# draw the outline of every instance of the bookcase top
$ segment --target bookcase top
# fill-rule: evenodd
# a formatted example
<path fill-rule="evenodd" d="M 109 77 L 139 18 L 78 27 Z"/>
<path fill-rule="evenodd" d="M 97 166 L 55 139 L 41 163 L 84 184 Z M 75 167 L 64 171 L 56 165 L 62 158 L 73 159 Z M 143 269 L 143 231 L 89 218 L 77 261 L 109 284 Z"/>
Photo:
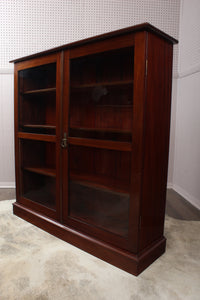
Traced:
<path fill-rule="evenodd" d="M 154 26 L 149 23 L 143 23 L 141 24 L 132 26 L 110 32 L 103 34 L 80 40 L 60 46 L 47 50 L 19 58 L 10 61 L 10 63 L 15 63 L 31 59 L 37 57 L 60 51 L 78 46 L 86 44 L 97 41 L 105 40 L 105 39 L 117 36 L 124 35 L 130 33 L 140 32 L 143 31 L 150 32 L 164 39 L 169 42 L 169 43 L 174 44 L 178 43 L 178 40 L 177 40 L 171 36 L 160 30 Z"/>

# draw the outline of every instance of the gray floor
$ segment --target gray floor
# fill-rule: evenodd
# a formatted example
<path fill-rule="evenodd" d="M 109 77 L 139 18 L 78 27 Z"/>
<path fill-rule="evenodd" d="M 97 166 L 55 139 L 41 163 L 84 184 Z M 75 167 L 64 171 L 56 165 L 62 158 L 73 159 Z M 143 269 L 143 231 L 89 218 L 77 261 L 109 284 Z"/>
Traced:
<path fill-rule="evenodd" d="M 166 214 L 171 217 L 182 220 L 195 221 L 200 221 L 200 210 L 199 210 L 181 196 L 178 193 L 171 189 L 170 188 L 167 192 L 166 210 Z"/>
<path fill-rule="evenodd" d="M 15 189 L 13 188 L 0 188 L 0 201 L 3 200 L 11 200 L 16 198 Z"/>
<path fill-rule="evenodd" d="M 167 192 L 166 210 L 166 214 L 170 216 L 171 217 L 182 220 L 191 220 L 195 221 L 200 220 L 200 210 L 199 210 L 193 206 L 181 196 L 173 190 L 169 189 Z M 8 189 L 0 188 L 0 201 L 3 200 L 15 199 L 15 189 Z"/>

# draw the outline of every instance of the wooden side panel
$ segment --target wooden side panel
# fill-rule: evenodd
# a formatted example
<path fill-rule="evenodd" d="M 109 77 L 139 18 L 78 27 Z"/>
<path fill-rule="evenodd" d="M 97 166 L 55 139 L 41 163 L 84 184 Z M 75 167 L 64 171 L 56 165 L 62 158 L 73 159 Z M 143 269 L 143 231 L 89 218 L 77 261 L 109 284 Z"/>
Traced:
<path fill-rule="evenodd" d="M 20 182 L 21 172 L 19 167 L 20 165 L 20 154 L 19 156 L 20 151 L 20 147 L 18 137 L 18 116 L 19 112 L 18 107 L 18 83 L 19 85 L 18 76 L 18 71 L 17 64 L 15 64 L 14 67 L 14 112 L 15 136 L 15 169 L 16 187 L 16 200 L 19 201 L 20 186 Z"/>
<path fill-rule="evenodd" d="M 171 85 L 172 63 L 172 45 L 156 36 L 148 32 L 148 68 L 146 88 L 145 120 L 144 143 L 144 154 L 143 179 L 141 209 L 140 249 L 141 250 L 154 241 L 162 237 L 163 233 L 164 217 L 165 211 L 166 189 L 167 177 L 169 142 L 170 117 L 171 99 Z"/>
<path fill-rule="evenodd" d="M 146 55 L 146 44 L 147 32 L 141 32 L 136 34 L 134 39 L 135 43 L 134 56 L 134 89 L 133 106 L 133 119 L 132 138 L 131 171 L 131 194 L 129 224 L 129 238 L 131 242 L 131 248 L 134 253 L 138 253 L 138 244 L 139 222 L 139 214 L 141 194 L 142 174 L 142 161 L 143 157 L 142 153 L 143 149 L 143 141 L 144 123 L 145 113 L 144 109 L 145 103 L 145 86 L 146 82 L 145 75 L 146 63 L 145 65 Z"/>

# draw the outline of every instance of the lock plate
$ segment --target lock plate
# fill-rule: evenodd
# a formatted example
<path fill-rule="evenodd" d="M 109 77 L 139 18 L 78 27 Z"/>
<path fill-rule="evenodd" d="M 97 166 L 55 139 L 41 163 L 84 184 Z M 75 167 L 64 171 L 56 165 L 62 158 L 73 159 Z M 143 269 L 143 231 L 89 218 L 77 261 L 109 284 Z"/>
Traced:
<path fill-rule="evenodd" d="M 67 135 L 65 132 L 61 141 L 61 146 L 62 148 L 66 148 L 67 146 L 68 141 L 67 140 Z"/>

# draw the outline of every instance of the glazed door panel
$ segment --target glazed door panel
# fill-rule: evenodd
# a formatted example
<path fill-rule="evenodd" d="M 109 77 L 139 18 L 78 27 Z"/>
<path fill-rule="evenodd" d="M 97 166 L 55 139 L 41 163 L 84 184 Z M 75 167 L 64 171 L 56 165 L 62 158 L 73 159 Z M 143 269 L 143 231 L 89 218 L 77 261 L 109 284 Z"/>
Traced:
<path fill-rule="evenodd" d="M 79 221 L 117 235 L 124 237 L 128 237 L 129 206 L 130 198 L 130 152 L 102 149 L 93 147 L 70 145 L 69 148 L 69 209 L 68 214 L 71 219 Z"/>
<path fill-rule="evenodd" d="M 16 134 L 15 138 L 16 144 L 16 160 L 19 164 L 16 166 L 17 196 L 19 202 L 27 206 L 45 214 L 54 219 L 60 219 L 60 187 L 59 183 L 60 179 L 60 162 L 59 158 L 60 152 L 60 144 L 59 140 L 60 130 L 60 110 L 61 74 L 60 70 L 61 66 L 60 58 L 60 54 L 56 54 L 40 58 L 32 59 L 26 62 L 22 62 L 15 65 L 15 70 L 17 75 L 15 78 L 15 96 L 17 100 L 15 107 L 15 122 Z"/>
<path fill-rule="evenodd" d="M 65 60 L 64 83 L 65 91 L 63 120 L 64 124 L 63 137 L 67 139 L 67 145 L 63 152 L 63 222 L 83 232 L 129 250 L 134 248 L 129 229 L 129 224 L 132 217 L 130 210 L 130 202 L 134 200 L 131 194 L 132 138 L 133 116 L 133 85 L 134 63 L 134 48 L 133 44 L 117 49 L 109 49 L 103 52 L 93 53 L 86 55 L 78 55 L 77 48 L 75 58 L 72 51 L 65 51 Z"/>

